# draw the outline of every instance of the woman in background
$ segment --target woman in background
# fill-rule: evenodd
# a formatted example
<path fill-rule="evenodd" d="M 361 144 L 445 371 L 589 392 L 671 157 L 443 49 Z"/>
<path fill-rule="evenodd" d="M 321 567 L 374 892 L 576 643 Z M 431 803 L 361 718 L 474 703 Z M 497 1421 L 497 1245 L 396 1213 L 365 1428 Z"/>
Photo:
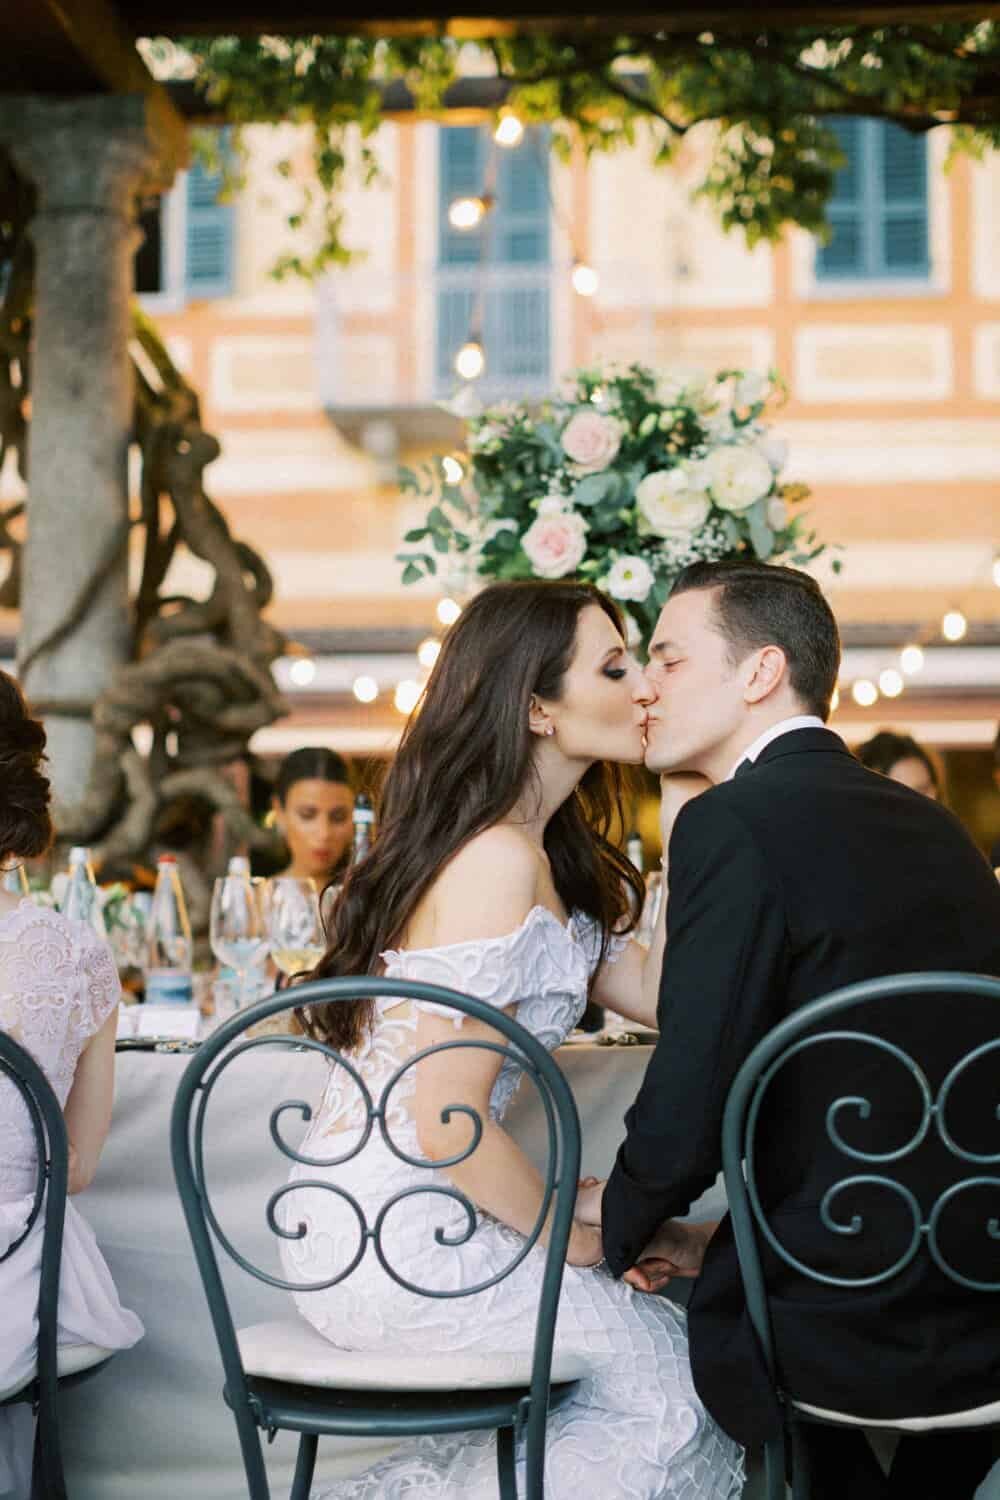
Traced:
<path fill-rule="evenodd" d="M 869 740 L 857 748 L 856 755 L 863 765 L 935 800 L 943 800 L 943 771 L 934 754 L 920 745 L 912 736 L 881 729 Z"/>
<path fill-rule="evenodd" d="M 69 1193 L 81 1192 L 94 1175 L 111 1120 L 119 983 L 110 949 L 89 925 L 0 891 L 0 1028 L 29 1052 L 42 1069 L 63 1109 L 70 1144 Z M 48 781 L 39 769 L 45 743 L 43 725 L 29 716 L 15 680 L 0 671 L 0 866 L 43 854 L 52 842 Z M 130 1347 L 143 1335 L 141 1320 L 120 1304 L 111 1276 L 89 1226 L 71 1203 L 66 1206 L 58 1311 L 59 1345 L 93 1344 L 111 1351 Z M 41 1215 L 24 1241 L 0 1266 L 0 1392 L 15 1392 L 30 1379 L 36 1366 L 37 1315 L 43 1224 Z M 36 1141 L 21 1094 L 6 1076 L 0 1079 L 0 1257 L 18 1239 L 30 1214 L 37 1177 Z M 0 1496 L 28 1500 L 34 1421 L 29 1403 L 0 1408 Z"/>
<path fill-rule="evenodd" d="M 289 754 L 280 765 L 272 799 L 272 819 L 289 852 L 289 863 L 279 873 L 284 876 L 313 879 L 320 890 L 342 873 L 349 861 L 353 832 L 354 794 L 350 784 L 349 766 L 340 755 L 324 747 L 303 747 Z"/>

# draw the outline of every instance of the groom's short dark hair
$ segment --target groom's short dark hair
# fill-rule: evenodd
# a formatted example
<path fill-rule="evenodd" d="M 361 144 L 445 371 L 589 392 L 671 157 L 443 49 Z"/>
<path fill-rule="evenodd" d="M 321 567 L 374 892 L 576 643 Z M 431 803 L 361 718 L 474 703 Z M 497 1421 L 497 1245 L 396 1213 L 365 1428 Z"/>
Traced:
<path fill-rule="evenodd" d="M 807 710 L 827 720 L 840 666 L 841 653 L 839 633 L 832 610 L 816 582 L 808 574 L 792 568 L 756 562 L 695 562 L 683 570 L 673 586 L 672 595 L 693 591 L 716 590 L 715 611 L 718 629 L 727 641 L 734 661 L 766 645 L 778 645 L 788 660 L 790 685 Z"/>

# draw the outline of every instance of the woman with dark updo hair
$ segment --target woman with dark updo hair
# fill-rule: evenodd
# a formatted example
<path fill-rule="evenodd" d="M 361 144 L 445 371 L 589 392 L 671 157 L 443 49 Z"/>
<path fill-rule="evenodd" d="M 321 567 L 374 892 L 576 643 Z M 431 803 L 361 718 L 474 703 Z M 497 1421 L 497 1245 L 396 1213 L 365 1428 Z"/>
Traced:
<path fill-rule="evenodd" d="M 943 800 L 943 771 L 933 752 L 922 746 L 910 735 L 883 729 L 856 748 L 856 755 L 863 765 L 935 800 Z"/>
<path fill-rule="evenodd" d="M 78 1193 L 90 1183 L 110 1124 L 119 982 L 110 950 L 90 926 L 0 890 L 0 1028 L 35 1057 L 63 1108 L 70 1145 L 69 1192 Z M 49 783 L 41 769 L 46 738 L 41 723 L 29 715 L 16 681 L 0 671 L 0 866 L 43 855 L 52 842 Z M 93 1233 L 71 1203 L 66 1205 L 58 1315 L 59 1345 L 91 1344 L 110 1350 L 130 1347 L 142 1336 L 143 1326 L 134 1313 L 123 1309 Z M 33 1376 L 36 1361 L 37 1315 L 43 1221 L 40 1217 L 23 1243 L 0 1267 L 0 1393 L 14 1393 Z M 37 1177 L 36 1141 L 21 1096 L 8 1078 L 0 1079 L 0 1257 L 19 1236 L 30 1214 Z M 26 1500 L 30 1490 L 33 1417 L 29 1403 L 0 1407 L 0 1496 Z"/>
<path fill-rule="evenodd" d="M 289 862 L 282 875 L 299 878 L 312 878 L 321 889 L 338 876 L 348 863 L 352 841 L 354 800 L 347 763 L 339 754 L 327 748 L 306 746 L 291 753 L 280 764 L 272 798 L 272 819 L 288 850 Z"/>
<path fill-rule="evenodd" d="M 640 765 L 652 686 L 628 651 L 621 617 L 612 601 L 588 584 L 534 581 L 494 584 L 476 596 L 451 628 L 385 781 L 378 834 L 369 853 L 351 866 L 328 915 L 329 949 L 315 972 L 324 976 L 375 974 L 451 987 L 513 1015 L 550 1051 L 570 1035 L 590 997 L 640 1024 L 654 1025 L 663 925 L 648 957 L 631 938 L 644 892 L 639 875 L 609 838 L 620 815 L 621 763 Z M 301 1315 L 332 1343 L 420 1369 L 434 1359 L 448 1373 L 457 1358 L 497 1384 L 497 1360 L 527 1360 L 533 1343 L 545 1250 L 524 1243 L 545 1210 L 543 1180 L 503 1123 L 521 1076 L 492 1025 L 429 1002 L 388 999 L 335 1004 L 300 1015 L 311 1033 L 350 1055 L 370 1098 L 384 1100 L 381 1132 L 374 1132 L 358 1091 L 334 1066 L 280 1205 L 282 1256 L 288 1281 L 320 1287 L 295 1298 Z M 634 1500 L 726 1500 L 740 1489 L 740 1449 L 715 1425 L 693 1389 L 683 1314 L 664 1298 L 637 1295 L 604 1267 L 600 1230 L 577 1218 L 571 1230 L 556 1329 L 556 1353 L 583 1373 L 578 1390 L 549 1417 L 545 1491 L 550 1500 L 577 1500 L 580 1493 Z M 313 1500 L 372 1500 L 411 1493 L 437 1500 L 497 1500 L 497 1436 L 481 1432 L 422 1438 L 360 1476 L 313 1493 Z M 374 1253 L 361 1256 L 351 1198 L 378 1229 Z M 424 1053 L 457 1035 L 491 1045 Z M 411 1285 L 444 1292 L 444 1301 L 414 1294 Z M 482 1125 L 471 1149 L 470 1118 Z"/>

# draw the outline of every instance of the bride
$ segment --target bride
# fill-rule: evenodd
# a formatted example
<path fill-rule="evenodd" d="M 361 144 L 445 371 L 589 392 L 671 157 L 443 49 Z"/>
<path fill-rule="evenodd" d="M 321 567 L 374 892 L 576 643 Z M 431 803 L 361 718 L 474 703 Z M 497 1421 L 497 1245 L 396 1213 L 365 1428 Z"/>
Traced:
<path fill-rule="evenodd" d="M 479 594 L 451 629 L 386 781 L 379 836 L 369 857 L 354 867 L 331 914 L 331 946 L 312 977 L 372 973 L 445 985 L 506 1009 L 552 1050 L 568 1037 L 590 996 L 629 1018 L 653 1026 L 663 924 L 649 956 L 628 937 L 643 893 L 638 875 L 605 837 L 621 791 L 617 762 L 641 763 L 646 709 L 656 694 L 627 650 L 616 606 L 594 588 L 568 581 L 497 584 Z M 479 1209 L 478 1229 L 463 1245 L 447 1246 L 468 1228 L 462 1206 L 437 1192 L 405 1197 L 385 1218 L 381 1239 L 388 1261 L 414 1285 L 438 1289 L 477 1285 L 508 1266 L 537 1218 L 544 1188 L 538 1172 L 502 1125 L 520 1075 L 513 1064 L 479 1048 L 440 1053 L 406 1070 L 390 1097 L 386 1123 L 398 1148 L 417 1160 L 445 1162 L 468 1147 L 468 1116 L 444 1107 L 469 1104 L 485 1122 L 482 1140 L 470 1157 L 446 1169 L 408 1166 L 375 1134 L 358 1156 L 341 1164 L 366 1122 L 360 1093 L 335 1067 L 301 1153 L 330 1165 L 295 1165 L 291 1180 L 322 1178 L 354 1195 L 371 1223 L 392 1193 L 434 1182 L 459 1188 Z M 724 1500 L 742 1488 L 742 1453 L 704 1410 L 692 1386 L 684 1311 L 615 1280 L 603 1266 L 600 1231 L 577 1220 L 573 1225 L 557 1323 L 556 1354 L 584 1354 L 593 1373 L 549 1420 L 545 1477 L 552 1500 L 572 1500 L 579 1491 L 615 1500 Z M 326 1290 L 295 1294 L 300 1313 L 339 1347 L 445 1359 L 456 1354 L 531 1351 L 544 1251 L 539 1245 L 497 1286 L 453 1300 L 421 1297 L 398 1286 L 369 1252 L 349 1278 Z M 350 1056 L 374 1099 L 407 1056 L 450 1038 L 498 1040 L 492 1027 L 441 1007 L 389 1000 L 331 1005 L 302 1018 L 314 1034 Z M 363 1474 L 324 1491 L 322 1500 L 497 1500 L 494 1433 L 418 1438 Z M 281 1244 L 288 1280 L 315 1283 L 342 1271 L 358 1248 L 357 1218 L 336 1194 L 303 1184 L 283 1200 L 284 1224 L 307 1232 Z"/>

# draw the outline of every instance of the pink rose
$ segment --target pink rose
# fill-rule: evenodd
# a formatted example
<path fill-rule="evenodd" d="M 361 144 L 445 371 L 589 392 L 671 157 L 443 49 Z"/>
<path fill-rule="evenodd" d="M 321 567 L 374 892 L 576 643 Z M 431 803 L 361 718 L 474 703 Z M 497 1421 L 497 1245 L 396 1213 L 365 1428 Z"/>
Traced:
<path fill-rule="evenodd" d="M 538 517 L 522 538 L 522 547 L 530 562 L 536 576 L 547 578 L 560 578 L 574 571 L 585 556 L 587 523 L 577 512 L 547 513 Z"/>
<path fill-rule="evenodd" d="M 618 422 L 595 411 L 580 411 L 571 418 L 563 432 L 561 440 L 563 449 L 567 456 L 581 473 L 595 473 L 607 468 L 617 455 L 621 441 L 622 431 Z"/>

